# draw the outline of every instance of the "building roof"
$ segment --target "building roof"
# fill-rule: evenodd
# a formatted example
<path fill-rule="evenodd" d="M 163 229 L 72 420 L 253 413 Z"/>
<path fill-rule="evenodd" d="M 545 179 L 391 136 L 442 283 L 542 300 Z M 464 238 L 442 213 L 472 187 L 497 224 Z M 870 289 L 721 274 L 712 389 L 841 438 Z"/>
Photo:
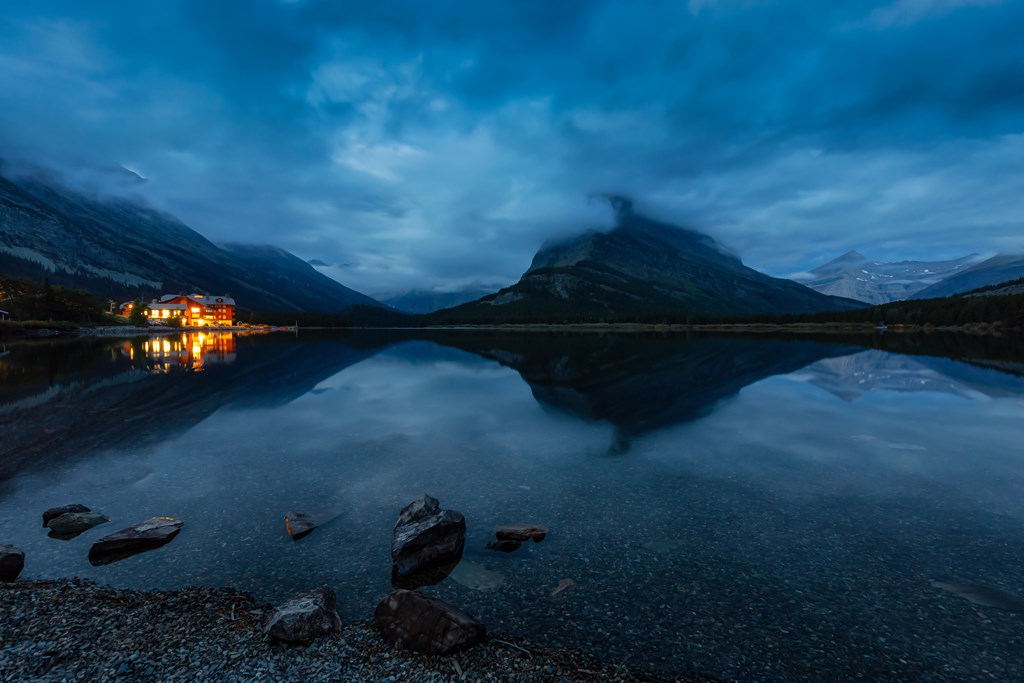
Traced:
<path fill-rule="evenodd" d="M 187 309 L 187 304 L 171 304 L 165 303 L 153 302 L 147 305 L 152 311 L 153 309 L 160 310 L 183 310 Z"/>
<path fill-rule="evenodd" d="M 192 294 L 188 297 L 206 306 L 219 305 L 226 305 L 235 306 L 235 302 L 234 299 L 226 296 L 217 296 Z"/>

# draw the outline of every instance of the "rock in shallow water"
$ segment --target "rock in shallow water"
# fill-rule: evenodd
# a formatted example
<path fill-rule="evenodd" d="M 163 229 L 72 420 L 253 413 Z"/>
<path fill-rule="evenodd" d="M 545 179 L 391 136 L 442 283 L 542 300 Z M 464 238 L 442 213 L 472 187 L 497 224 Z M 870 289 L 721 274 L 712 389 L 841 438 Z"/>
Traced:
<path fill-rule="evenodd" d="M 453 510 L 441 510 L 437 499 L 425 494 L 402 509 L 394 530 L 392 544 L 392 557 L 393 561 L 392 584 L 397 587 L 411 588 L 438 583 L 445 578 L 459 561 L 463 553 L 466 525 L 462 514 Z"/>
<path fill-rule="evenodd" d="M 76 503 L 48 509 L 42 515 L 43 527 L 49 526 L 49 521 L 66 513 L 84 513 L 91 512 L 90 508 Z"/>
<path fill-rule="evenodd" d="M 294 540 L 298 540 L 304 537 L 313 531 L 317 525 L 309 514 L 298 512 L 290 512 L 285 515 L 285 521 L 286 529 L 290 537 Z"/>
<path fill-rule="evenodd" d="M 397 590 L 384 597 L 375 610 L 374 623 L 386 641 L 399 644 L 403 648 L 431 655 L 445 655 L 469 648 L 486 640 L 486 626 L 461 610 L 435 597 L 426 595 L 417 591 Z"/>
<path fill-rule="evenodd" d="M 337 602 L 335 593 L 331 588 L 324 586 L 296 596 L 279 606 L 264 627 L 264 632 L 274 639 L 286 643 L 307 645 L 320 636 L 340 633 L 342 625 L 337 610 Z"/>
<path fill-rule="evenodd" d="M 509 540 L 522 542 L 532 540 L 538 543 L 542 541 L 548 533 L 548 528 L 538 525 L 507 525 L 495 529 L 495 535 L 499 541 Z"/>
<path fill-rule="evenodd" d="M 184 525 L 183 521 L 167 517 L 154 517 L 102 538 L 92 545 L 89 554 L 89 562 L 95 566 L 108 564 L 136 554 L 160 547 L 171 541 L 181 530 Z"/>
<path fill-rule="evenodd" d="M 0 581 L 15 581 L 24 567 L 24 552 L 20 549 L 12 545 L 4 544 L 0 544 Z"/>
<path fill-rule="evenodd" d="M 50 529 L 50 536 L 64 540 L 68 540 L 94 527 L 111 521 L 109 517 L 98 513 L 90 512 L 69 512 L 50 519 L 47 525 Z"/>
<path fill-rule="evenodd" d="M 285 524 L 287 532 L 292 539 L 297 541 L 306 536 L 315 529 L 325 525 L 339 517 L 341 512 L 334 509 L 319 509 L 308 512 L 288 512 L 285 516 Z"/>

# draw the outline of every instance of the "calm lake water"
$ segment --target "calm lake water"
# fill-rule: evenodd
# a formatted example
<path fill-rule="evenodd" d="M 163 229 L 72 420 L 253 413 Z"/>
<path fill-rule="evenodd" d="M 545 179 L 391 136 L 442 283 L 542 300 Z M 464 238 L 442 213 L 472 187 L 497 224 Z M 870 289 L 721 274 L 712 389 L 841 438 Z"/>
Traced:
<path fill-rule="evenodd" d="M 120 587 L 175 587 L 198 583 L 239 586 L 270 602 L 325 582 L 337 591 L 343 620 L 366 619 L 390 585 L 390 534 L 400 507 L 424 491 L 465 515 L 468 528 L 464 561 L 433 591 L 484 620 L 491 629 L 672 673 L 690 669 L 738 680 L 1024 680 L 1024 614 L 978 606 L 931 585 L 952 578 L 1024 595 L 1024 352 L 1018 340 L 872 338 L 833 340 L 727 337 L 450 333 L 413 337 L 370 332 L 345 335 L 204 336 L 0 345 L 0 540 L 26 550 L 25 578 L 81 576 Z M 86 559 L 93 540 L 151 515 L 185 519 L 185 529 L 169 546 L 95 568 Z M 39 524 L 43 509 L 77 501 L 115 519 L 68 542 L 48 538 Z M 507 555 L 484 549 L 496 525 L 527 521 L 550 527 L 549 538 Z M 296 543 L 284 531 L 285 512 L 327 509 L 340 516 Z M 563 578 L 576 585 L 552 596 Z"/>

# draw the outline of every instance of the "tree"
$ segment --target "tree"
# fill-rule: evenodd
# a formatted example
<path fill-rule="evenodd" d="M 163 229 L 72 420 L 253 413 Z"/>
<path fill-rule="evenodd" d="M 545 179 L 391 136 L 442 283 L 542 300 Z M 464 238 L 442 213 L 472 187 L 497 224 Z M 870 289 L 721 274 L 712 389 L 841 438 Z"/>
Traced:
<path fill-rule="evenodd" d="M 130 324 L 137 326 L 146 326 L 148 323 L 148 305 L 144 302 L 140 300 L 136 300 L 133 304 L 129 319 Z"/>
<path fill-rule="evenodd" d="M 182 315 L 174 315 L 167 319 L 167 323 L 168 327 L 175 328 L 180 328 L 183 326 Z"/>

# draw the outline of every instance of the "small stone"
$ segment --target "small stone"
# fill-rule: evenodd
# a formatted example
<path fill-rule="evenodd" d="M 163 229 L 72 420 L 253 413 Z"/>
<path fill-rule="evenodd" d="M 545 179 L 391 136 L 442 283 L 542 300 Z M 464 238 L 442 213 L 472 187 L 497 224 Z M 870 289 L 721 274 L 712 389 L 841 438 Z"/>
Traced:
<path fill-rule="evenodd" d="M 0 581 L 15 581 L 24 567 L 25 556 L 22 550 L 12 545 L 2 544 L 0 547 Z"/>
<path fill-rule="evenodd" d="M 43 527 L 47 527 L 51 519 L 58 517 L 66 513 L 82 513 L 91 512 L 90 508 L 76 503 L 48 509 L 42 514 Z"/>
<path fill-rule="evenodd" d="M 337 634 L 341 631 L 341 621 L 337 611 L 337 602 L 335 593 L 331 588 L 325 586 L 297 595 L 277 608 L 264 627 L 264 632 L 274 639 L 282 642 L 307 645 L 319 636 Z"/>
<path fill-rule="evenodd" d="M 313 531 L 318 526 L 309 514 L 300 512 L 290 512 L 285 514 L 285 523 L 286 529 L 290 537 L 294 540 L 298 540 L 304 537 Z"/>
<path fill-rule="evenodd" d="M 374 622 L 387 642 L 399 644 L 403 648 L 431 655 L 445 655 L 469 648 L 486 640 L 486 626 L 461 610 L 437 598 L 415 591 L 398 589 L 384 597 L 375 610 Z"/>

